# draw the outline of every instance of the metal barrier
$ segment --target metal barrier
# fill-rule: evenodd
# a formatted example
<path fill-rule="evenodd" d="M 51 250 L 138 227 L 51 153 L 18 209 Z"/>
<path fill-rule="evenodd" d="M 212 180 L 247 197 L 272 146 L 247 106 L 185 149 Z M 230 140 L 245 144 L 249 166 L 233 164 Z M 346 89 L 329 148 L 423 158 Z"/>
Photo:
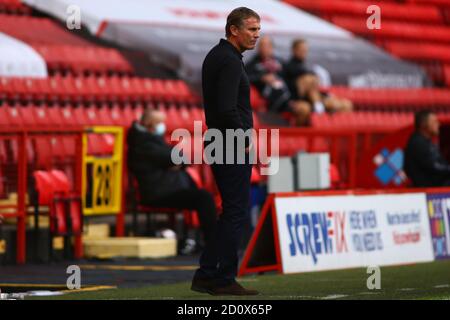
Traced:
<path fill-rule="evenodd" d="M 82 136 L 84 132 L 82 128 L 56 129 L 34 127 L 24 129 L 4 128 L 0 129 L 0 168 L 1 172 L 0 214 L 6 218 L 16 218 L 16 263 L 23 264 L 26 260 L 26 219 L 31 208 L 31 200 L 28 192 L 32 186 L 32 172 L 42 169 L 63 167 L 70 164 L 73 190 L 76 194 L 81 192 L 81 184 Z M 80 258 L 82 254 L 81 237 L 76 237 L 75 242 L 75 256 Z M 61 152 L 60 143 L 64 139 L 71 142 L 70 146 L 71 150 L 66 149 L 67 153 Z"/>
<path fill-rule="evenodd" d="M 45 170 L 56 168 L 67 172 L 72 181 L 74 191 L 82 195 L 83 203 L 83 213 L 88 216 L 111 214 L 116 215 L 116 236 L 124 235 L 125 192 L 124 188 L 126 171 L 124 147 L 124 132 L 122 127 L 93 127 L 87 129 L 75 126 L 70 128 L 51 129 L 35 127 L 24 129 L 0 128 L 0 214 L 7 218 L 16 218 L 17 238 L 16 260 L 19 265 L 26 262 L 26 220 L 30 202 L 28 195 L 33 170 Z M 381 137 L 393 131 L 377 128 L 365 128 L 358 130 L 346 130 L 295 128 L 280 128 L 281 155 L 288 155 L 302 149 L 309 152 L 330 152 L 332 162 L 337 165 L 343 182 L 342 188 L 354 188 L 357 163 L 363 153 Z M 82 257 L 81 237 L 76 237 L 75 242 L 75 257 Z"/>
<path fill-rule="evenodd" d="M 385 129 L 377 127 L 367 127 L 358 129 L 332 129 L 288 128 L 280 128 L 279 133 L 280 148 L 279 152 L 280 156 L 291 156 L 300 151 L 311 152 L 326 152 L 330 153 L 330 161 L 336 166 L 339 171 L 342 183 L 338 188 L 352 188 L 356 187 L 356 174 L 358 163 L 364 153 L 368 150 L 381 138 L 395 131 L 397 129 Z M 270 155 L 270 145 L 269 150 Z"/>

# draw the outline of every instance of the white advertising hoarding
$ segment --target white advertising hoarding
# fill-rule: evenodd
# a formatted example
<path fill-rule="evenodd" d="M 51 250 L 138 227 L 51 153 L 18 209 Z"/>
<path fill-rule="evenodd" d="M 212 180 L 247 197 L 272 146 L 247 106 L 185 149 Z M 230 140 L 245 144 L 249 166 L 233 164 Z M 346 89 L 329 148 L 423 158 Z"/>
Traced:
<path fill-rule="evenodd" d="M 410 193 L 408 194 L 380 195 L 369 195 L 359 196 L 355 195 L 331 196 L 279 197 L 275 198 L 276 213 L 283 270 L 284 273 L 304 272 L 358 267 L 391 265 L 433 261 L 434 257 L 431 239 L 429 222 L 426 204 L 426 195 L 422 193 Z"/>

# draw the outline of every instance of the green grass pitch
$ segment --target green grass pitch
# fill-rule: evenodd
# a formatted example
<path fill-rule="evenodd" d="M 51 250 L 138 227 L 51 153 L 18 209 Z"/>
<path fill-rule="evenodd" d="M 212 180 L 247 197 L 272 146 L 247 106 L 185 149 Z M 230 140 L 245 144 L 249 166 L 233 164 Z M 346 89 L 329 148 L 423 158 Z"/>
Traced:
<path fill-rule="evenodd" d="M 450 299 L 450 260 L 443 260 L 429 263 L 399 266 L 381 267 L 381 289 L 368 290 L 367 285 L 367 279 L 370 275 L 364 268 L 284 275 L 276 274 L 253 275 L 244 277 L 238 280 L 245 286 L 259 290 L 262 294 L 248 299 L 347 299 Z M 243 299 L 235 296 L 216 297 L 191 291 L 189 282 L 167 285 L 149 286 L 138 288 L 123 288 L 86 292 L 69 293 L 61 296 L 50 297 L 46 299 L 196 299 Z"/>

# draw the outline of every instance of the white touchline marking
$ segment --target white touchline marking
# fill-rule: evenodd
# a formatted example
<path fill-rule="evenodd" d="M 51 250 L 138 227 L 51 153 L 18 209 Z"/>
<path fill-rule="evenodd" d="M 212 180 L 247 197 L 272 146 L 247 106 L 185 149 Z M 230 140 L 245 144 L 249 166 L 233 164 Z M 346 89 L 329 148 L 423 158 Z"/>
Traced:
<path fill-rule="evenodd" d="M 401 291 L 412 291 L 416 289 L 414 288 L 402 288 L 397 290 Z"/>
<path fill-rule="evenodd" d="M 380 293 L 378 292 L 361 292 L 357 294 L 364 295 L 377 295 Z"/>
<path fill-rule="evenodd" d="M 337 294 L 333 294 L 335 295 L 329 295 L 325 297 L 320 298 L 322 299 L 336 299 L 346 297 L 349 295 Z"/>
<path fill-rule="evenodd" d="M 320 297 L 309 296 L 299 295 L 300 296 L 292 295 L 270 295 L 269 298 L 291 298 L 296 299 L 300 298 L 307 299 L 316 299 Z"/>
<path fill-rule="evenodd" d="M 446 288 L 450 287 L 450 285 L 446 284 L 441 284 L 443 285 L 437 285 L 433 287 L 435 288 Z"/>

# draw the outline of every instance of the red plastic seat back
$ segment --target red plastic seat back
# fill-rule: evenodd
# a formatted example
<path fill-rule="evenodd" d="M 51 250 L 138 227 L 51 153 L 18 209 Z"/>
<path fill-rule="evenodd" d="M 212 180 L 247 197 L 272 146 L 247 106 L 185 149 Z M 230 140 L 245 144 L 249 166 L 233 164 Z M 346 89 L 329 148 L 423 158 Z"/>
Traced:
<path fill-rule="evenodd" d="M 52 179 L 53 179 L 54 191 L 55 192 L 61 193 L 66 195 L 67 194 L 68 194 L 71 189 L 70 182 L 67 176 L 63 171 L 59 170 L 51 170 L 49 173 Z"/>
<path fill-rule="evenodd" d="M 69 208 L 69 215 L 71 220 L 72 232 L 73 235 L 80 235 L 82 232 L 82 216 L 81 199 L 77 198 L 71 198 L 73 199 L 69 199 L 68 210 Z"/>
<path fill-rule="evenodd" d="M 198 166 L 191 166 L 186 168 L 186 171 L 195 183 L 198 188 L 203 188 L 203 183 L 200 172 L 201 168 Z"/>
<path fill-rule="evenodd" d="M 331 185 L 334 189 L 334 187 L 338 187 L 340 180 L 340 174 L 338 169 L 336 165 L 332 163 L 331 162 L 329 167 L 330 175 L 330 179 Z"/>
<path fill-rule="evenodd" d="M 45 171 L 38 170 L 32 173 L 35 180 L 35 187 L 38 194 L 38 205 L 50 205 L 52 201 L 54 193 L 55 187 L 54 181 L 52 177 L 49 173 Z"/>
<path fill-rule="evenodd" d="M 65 201 L 61 200 L 58 200 L 53 202 L 51 208 L 50 221 L 50 229 L 52 234 L 56 234 L 63 235 L 67 233 L 66 212 L 66 206 Z"/>

